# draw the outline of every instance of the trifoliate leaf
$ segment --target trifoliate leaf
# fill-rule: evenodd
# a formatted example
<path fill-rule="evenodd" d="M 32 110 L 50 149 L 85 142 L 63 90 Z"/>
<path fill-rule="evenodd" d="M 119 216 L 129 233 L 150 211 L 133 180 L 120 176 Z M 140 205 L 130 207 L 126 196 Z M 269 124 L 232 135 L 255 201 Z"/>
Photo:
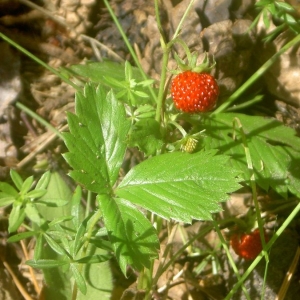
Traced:
<path fill-rule="evenodd" d="M 160 155 L 146 160 L 141 163 L 129 171 L 121 183 L 115 191 L 117 195 L 158 215 L 164 218 L 190 223 L 192 219 L 205 220 L 211 220 L 211 213 L 220 212 L 221 208 L 218 202 L 228 200 L 228 194 L 238 189 L 239 187 L 237 176 L 238 172 L 228 164 L 229 157 L 221 155 L 215 155 L 216 151 L 206 151 L 193 154 L 176 152 Z"/>
<path fill-rule="evenodd" d="M 113 186 L 117 179 L 120 167 L 122 163 L 126 148 L 125 140 L 130 126 L 129 122 L 126 118 L 124 106 L 116 100 L 112 92 L 106 94 L 104 89 L 100 85 L 96 88 L 91 84 L 87 84 L 83 93 L 76 93 L 76 115 L 68 113 L 68 121 L 70 133 L 64 133 L 64 140 L 69 152 L 63 155 L 67 161 L 74 170 L 70 172 L 71 177 L 91 191 L 98 193 L 105 193 Z"/>

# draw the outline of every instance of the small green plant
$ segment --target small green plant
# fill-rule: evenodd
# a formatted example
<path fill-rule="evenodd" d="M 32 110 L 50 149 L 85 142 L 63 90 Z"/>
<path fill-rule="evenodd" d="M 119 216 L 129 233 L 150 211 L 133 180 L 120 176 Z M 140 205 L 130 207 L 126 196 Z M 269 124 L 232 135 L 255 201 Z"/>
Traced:
<path fill-rule="evenodd" d="M 271 189 L 286 199 L 290 193 L 300 198 L 300 171 L 296 164 L 300 157 L 300 140 L 292 129 L 273 119 L 227 112 L 227 108 L 235 101 L 270 67 L 277 57 L 300 41 L 299 24 L 289 13 L 293 8 L 285 3 L 277 1 L 258 1 L 257 6 L 263 8 L 261 13 L 267 28 L 269 14 L 282 20 L 277 33 L 288 27 L 296 33 L 295 37 L 269 60 L 230 97 L 214 111 L 197 114 L 182 113 L 175 108 L 172 99 L 168 97 L 167 64 L 172 53 L 183 66 L 184 62 L 174 51 L 174 45 L 179 43 L 186 51 L 187 57 L 194 60 L 185 43 L 180 38 L 180 30 L 193 1 L 189 5 L 171 41 L 165 41 L 160 21 L 158 1 L 155 1 L 156 16 L 161 35 L 161 44 L 163 51 L 162 69 L 160 82 L 156 83 L 144 73 L 108 2 L 104 1 L 118 26 L 138 67 L 133 66 L 127 61 L 123 64 L 106 61 L 73 66 L 67 71 L 77 77 L 75 104 L 75 114 L 67 113 L 69 131 L 60 134 L 68 150 L 63 156 L 71 169 L 69 174 L 78 186 L 73 193 L 64 184 L 58 174 L 47 172 L 36 182 L 32 176 L 24 180 L 11 169 L 12 184 L 0 182 L 0 206 L 12 206 L 9 218 L 10 243 L 35 236 L 36 243 L 34 257 L 26 262 L 29 266 L 42 269 L 49 288 L 49 295 L 75 299 L 89 299 L 101 297 L 101 288 L 92 281 L 106 281 L 101 274 L 108 267 L 102 263 L 115 257 L 125 277 L 129 267 L 138 272 L 138 290 L 143 291 L 145 299 L 151 299 L 160 277 L 195 240 L 215 227 L 239 281 L 225 299 L 230 298 L 262 258 L 268 263 L 268 251 L 300 209 L 299 204 L 269 241 L 265 240 L 263 225 L 257 200 L 257 186 L 267 192 Z M 222 210 L 221 203 L 242 186 L 249 186 L 252 191 L 261 241 L 262 252 L 250 258 L 256 258 L 245 274 L 240 276 L 228 250 L 227 243 L 220 232 L 219 225 L 223 226 L 233 220 L 219 219 L 216 214 Z M 159 234 L 163 223 L 168 225 L 170 242 L 172 229 L 177 228 L 180 223 L 191 223 L 192 220 L 211 221 L 211 225 L 186 242 L 169 260 L 160 260 L 154 273 L 154 262 L 160 250 Z M 126 175 L 120 177 L 126 151 L 136 146 L 144 157 L 138 164 L 126 170 Z M 97 204 L 96 211 L 84 210 L 80 200 L 86 195 L 89 203 L 94 199 Z M 160 256 L 166 258 L 170 253 L 170 243 Z M 55 282 L 55 276 L 60 276 L 64 282 Z M 22 226 L 26 228 L 26 232 L 16 232 Z M 57 189 L 61 184 L 64 192 L 60 193 Z M 249 299 L 247 291 L 243 288 L 245 295 Z M 60 75 L 69 82 L 70 78 Z M 83 195 L 82 189 L 88 193 Z"/>

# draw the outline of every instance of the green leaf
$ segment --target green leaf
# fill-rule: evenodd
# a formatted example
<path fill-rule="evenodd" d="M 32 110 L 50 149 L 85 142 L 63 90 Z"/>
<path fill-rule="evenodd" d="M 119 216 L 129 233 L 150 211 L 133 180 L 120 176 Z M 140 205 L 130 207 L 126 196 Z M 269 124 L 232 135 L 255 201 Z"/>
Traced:
<path fill-rule="evenodd" d="M 230 155 L 232 166 L 242 171 L 242 175 L 245 181 L 249 183 L 250 177 L 250 173 L 247 166 L 244 148 L 240 134 L 239 129 L 233 129 L 233 122 L 234 118 L 238 118 L 242 125 L 246 135 L 248 145 L 254 168 L 256 183 L 265 190 L 272 188 L 285 198 L 289 189 L 293 193 L 300 193 L 299 185 L 300 183 L 300 168 L 293 168 L 299 164 L 300 154 L 300 138 L 296 137 L 296 134 L 294 130 L 285 126 L 280 122 L 275 120 L 256 116 L 249 116 L 241 114 L 222 113 L 214 117 L 216 118 L 205 119 L 201 125 L 201 129 L 205 129 L 206 136 L 201 142 L 202 146 L 208 149 L 217 149 L 224 154 Z"/>
<path fill-rule="evenodd" d="M 289 14 L 284 14 L 282 17 L 282 18 L 287 24 L 292 25 L 297 24 L 297 22 L 293 16 Z"/>
<path fill-rule="evenodd" d="M 40 215 L 36 207 L 36 206 L 31 203 L 27 203 L 25 209 L 25 213 L 28 218 L 34 223 L 39 226 L 41 226 L 45 221 Z"/>
<path fill-rule="evenodd" d="M 69 263 L 68 261 L 57 260 L 49 259 L 41 259 L 37 260 L 30 260 L 26 261 L 26 264 L 34 268 L 43 269 L 53 268 L 65 265 Z"/>
<path fill-rule="evenodd" d="M 147 118 L 151 118 L 155 116 L 155 110 L 152 105 L 146 104 L 138 107 L 134 112 L 134 117 L 138 119 Z"/>
<path fill-rule="evenodd" d="M 96 193 L 104 193 L 111 189 L 118 177 L 119 170 L 122 163 L 126 148 L 125 140 L 129 129 L 130 123 L 126 118 L 124 106 L 118 102 L 111 91 L 106 95 L 104 89 L 100 86 L 96 88 L 90 84 L 85 86 L 84 94 L 76 93 L 76 115 L 68 114 L 68 121 L 70 133 L 64 133 L 64 138 L 66 145 L 69 150 L 64 156 L 67 161 L 74 170 L 70 172 L 72 178 L 86 187 L 87 189 Z"/>
<path fill-rule="evenodd" d="M 34 189 L 36 190 L 33 190 L 27 193 L 26 196 L 27 197 L 32 199 L 36 199 L 41 197 L 45 195 L 47 192 L 47 190 L 38 189 Z"/>
<path fill-rule="evenodd" d="M 11 204 L 15 201 L 15 197 L 9 195 L 5 193 L 1 193 L 0 191 L 0 207 L 2 207 L 7 206 Z"/>
<path fill-rule="evenodd" d="M 106 82 L 110 84 L 110 86 L 123 89 L 125 88 L 126 89 L 127 87 L 127 83 L 125 81 L 121 81 L 117 80 L 113 77 L 106 76 L 104 77 L 106 81 Z"/>
<path fill-rule="evenodd" d="M 75 237 L 73 249 L 74 249 L 72 256 L 75 257 L 78 252 L 83 245 L 83 239 L 86 232 L 86 221 L 84 222 L 82 222 L 77 231 Z"/>
<path fill-rule="evenodd" d="M 63 216 L 56 218 L 51 221 L 48 225 L 50 227 L 54 226 L 63 222 L 68 221 L 73 219 L 73 216 Z"/>
<path fill-rule="evenodd" d="M 4 182 L 0 182 L 0 191 L 4 192 L 6 194 L 13 196 L 14 198 L 18 198 L 19 196 L 19 194 L 16 189 L 9 184 Z"/>
<path fill-rule="evenodd" d="M 134 269 L 141 270 L 144 266 L 150 269 L 151 259 L 157 258 L 157 250 L 159 247 L 159 243 L 155 229 L 145 216 L 134 206 L 129 202 L 123 199 L 115 199 L 105 195 L 102 195 L 97 197 L 107 230 L 121 269 L 126 276 L 126 269 L 127 265 L 131 265 Z"/>
<path fill-rule="evenodd" d="M 66 252 L 53 238 L 46 234 L 43 235 L 49 246 L 57 253 L 61 255 L 65 255 L 66 253 Z"/>
<path fill-rule="evenodd" d="M 71 203 L 72 193 L 69 187 L 65 181 L 58 172 L 51 173 L 49 182 L 47 186 L 47 193 L 41 198 L 35 202 L 37 208 L 44 219 L 51 221 L 61 217 L 70 216 L 71 214 Z M 72 222 L 66 222 L 65 226 L 72 225 Z"/>
<path fill-rule="evenodd" d="M 47 187 L 50 181 L 51 176 L 51 172 L 49 171 L 48 171 L 44 173 L 39 180 L 36 185 L 35 190 L 39 190 L 39 189 L 43 190 L 48 188 Z"/>
<path fill-rule="evenodd" d="M 268 29 L 270 26 L 270 16 L 268 11 L 267 10 L 263 10 L 263 21 L 266 29 Z"/>
<path fill-rule="evenodd" d="M 9 237 L 7 241 L 10 243 L 15 242 L 17 242 L 23 239 L 27 239 L 27 238 L 35 236 L 38 232 L 36 231 L 28 231 L 26 232 L 18 233 L 14 235 Z"/>
<path fill-rule="evenodd" d="M 70 69 L 76 74 L 80 76 L 86 77 L 87 79 L 97 83 L 107 84 L 105 77 L 106 76 L 112 77 L 118 81 L 126 81 L 124 70 L 124 64 L 122 64 L 110 61 L 105 60 L 102 62 L 87 62 L 86 65 L 73 65 Z M 132 66 L 132 77 L 141 82 L 143 79 L 138 68 Z"/>
<path fill-rule="evenodd" d="M 274 2 L 274 0 L 262 0 L 257 2 L 256 1 L 255 6 L 260 7 L 268 6 L 270 4 Z"/>
<path fill-rule="evenodd" d="M 146 79 L 148 80 L 144 80 L 142 81 L 137 83 L 138 86 L 142 86 L 145 87 L 150 85 L 154 83 L 156 81 L 152 79 Z"/>
<path fill-rule="evenodd" d="M 285 2 L 279 1 L 275 1 L 275 5 L 280 9 L 283 11 L 291 12 L 295 12 L 295 8 L 289 4 Z"/>
<path fill-rule="evenodd" d="M 150 96 L 146 93 L 141 91 L 135 90 L 133 90 L 132 93 L 139 97 L 143 98 L 147 98 Z"/>
<path fill-rule="evenodd" d="M 82 190 L 80 186 L 77 186 L 73 194 L 71 202 L 71 214 L 73 217 L 72 222 L 73 220 L 74 227 L 77 229 L 80 225 L 84 218 L 84 213 L 83 208 L 81 204 Z"/>
<path fill-rule="evenodd" d="M 45 284 L 43 290 L 45 294 L 45 299 L 58 299 L 67 300 L 72 298 L 71 276 L 71 272 L 69 270 L 69 260 L 66 259 L 62 260 L 62 257 L 52 250 L 48 244 L 43 239 L 42 258 L 53 261 L 53 265 L 51 268 L 51 263 L 47 264 L 46 262 L 46 268 L 43 268 L 43 272 Z M 55 209 L 57 212 L 56 216 L 58 216 L 65 207 L 60 207 Z M 51 185 L 53 181 L 52 176 L 49 185 Z M 50 214 L 46 216 L 52 216 L 52 212 L 48 212 Z"/>
<path fill-rule="evenodd" d="M 131 64 L 127 61 L 125 61 L 125 77 L 127 81 L 131 80 L 132 78 L 133 72 Z"/>
<path fill-rule="evenodd" d="M 90 240 L 90 243 L 96 246 L 97 248 L 105 250 L 111 252 L 113 251 L 112 246 L 110 242 L 110 241 L 105 240 L 101 238 L 102 239 L 98 238 L 95 238 Z"/>
<path fill-rule="evenodd" d="M 19 203 L 14 203 L 9 217 L 9 225 L 8 229 L 9 233 L 16 231 L 23 222 L 25 217 L 25 208 Z"/>
<path fill-rule="evenodd" d="M 37 237 L 34 249 L 34 260 L 36 261 L 40 259 L 41 259 L 41 258 L 43 251 L 43 234 L 39 234 Z"/>
<path fill-rule="evenodd" d="M 87 256 L 79 259 L 75 261 L 78 263 L 91 264 L 97 263 L 101 263 L 106 261 L 112 258 L 112 255 L 108 254 L 104 254 L 106 255 L 97 255 Z"/>
<path fill-rule="evenodd" d="M 228 194 L 236 190 L 240 187 L 236 177 L 238 172 L 228 164 L 229 157 L 221 155 L 215 155 L 216 151 L 204 151 L 193 154 L 175 152 L 161 155 L 148 159 L 144 161 L 129 171 L 121 183 L 115 191 L 117 195 L 158 215 L 164 218 L 190 223 L 192 219 L 205 220 L 211 220 L 211 213 L 219 212 L 221 208 L 217 202 L 228 200 Z"/>
<path fill-rule="evenodd" d="M 18 190 L 21 190 L 23 183 L 23 179 L 21 177 L 15 170 L 11 169 L 10 171 L 10 175 L 14 183 Z"/>
<path fill-rule="evenodd" d="M 86 295 L 79 293 L 76 300 L 97 299 L 112 299 L 113 281 L 111 271 L 111 267 L 109 262 L 103 262 L 101 263 L 87 264 L 83 265 L 83 270 L 82 275 L 83 273 L 87 286 L 87 291 Z M 104 257 L 107 255 L 105 251 L 96 248 L 94 246 L 89 247 L 88 256 Z"/>
<path fill-rule="evenodd" d="M 79 289 L 81 293 L 85 295 L 87 291 L 87 288 L 86 283 L 82 275 L 74 264 L 72 264 L 70 265 L 73 276 L 78 288 Z"/>
<path fill-rule="evenodd" d="M 140 121 L 136 122 L 132 129 L 128 139 L 129 146 L 134 147 L 138 147 L 140 151 L 144 152 L 145 155 L 148 156 L 156 154 L 156 151 L 160 149 L 163 144 L 162 138 L 161 136 L 159 123 L 153 119 L 141 119 Z"/>
<path fill-rule="evenodd" d="M 24 195 L 31 189 L 34 179 L 33 176 L 29 176 L 31 177 L 26 178 L 22 185 L 21 190 L 20 188 L 20 192 Z"/>
<path fill-rule="evenodd" d="M 61 225 L 56 224 L 55 226 L 55 230 L 51 230 L 47 231 L 47 234 L 52 236 L 54 238 L 52 239 L 58 240 L 62 243 L 63 247 L 67 250 L 67 246 L 64 243 L 65 239 L 69 240 L 73 238 L 73 235 L 69 235 L 71 234 L 60 226 Z"/>

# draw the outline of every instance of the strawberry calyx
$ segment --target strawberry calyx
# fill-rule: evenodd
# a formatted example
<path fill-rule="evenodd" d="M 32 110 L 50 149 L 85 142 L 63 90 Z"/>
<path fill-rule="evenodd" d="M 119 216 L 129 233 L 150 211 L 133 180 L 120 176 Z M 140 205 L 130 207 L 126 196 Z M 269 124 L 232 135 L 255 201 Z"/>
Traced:
<path fill-rule="evenodd" d="M 174 53 L 174 57 L 176 61 L 179 68 L 179 70 L 175 70 L 169 71 L 175 75 L 179 74 L 181 72 L 186 71 L 190 71 L 198 73 L 202 73 L 204 72 L 208 73 L 215 67 L 216 63 L 214 59 L 214 57 L 211 63 L 210 61 L 207 52 L 204 52 L 204 57 L 201 63 L 197 65 L 197 63 L 199 55 L 198 53 L 192 53 L 184 41 L 177 39 L 177 42 L 181 44 L 185 52 L 187 60 L 187 62 L 186 62 L 178 56 L 176 52 Z"/>

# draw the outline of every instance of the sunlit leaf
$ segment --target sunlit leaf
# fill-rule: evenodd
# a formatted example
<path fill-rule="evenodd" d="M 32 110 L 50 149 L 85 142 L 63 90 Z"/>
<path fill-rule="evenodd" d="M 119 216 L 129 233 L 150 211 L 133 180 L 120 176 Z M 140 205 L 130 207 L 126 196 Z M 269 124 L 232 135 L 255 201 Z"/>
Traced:
<path fill-rule="evenodd" d="M 43 196 L 47 193 L 47 190 L 37 189 L 30 191 L 25 195 L 29 198 L 31 198 L 35 199 L 39 198 Z"/>
<path fill-rule="evenodd" d="M 9 216 L 9 225 L 8 230 L 10 233 L 16 231 L 23 222 L 25 217 L 25 207 L 20 204 L 15 202 L 13 205 L 11 212 Z"/>
<path fill-rule="evenodd" d="M 0 191 L 4 192 L 4 193 L 14 197 L 15 198 L 16 198 L 20 195 L 19 194 L 16 189 L 9 184 L 5 182 L 0 182 Z"/>
<path fill-rule="evenodd" d="M 33 176 L 29 176 L 31 177 L 26 178 L 23 183 L 21 187 L 21 188 L 20 192 L 24 195 L 25 194 L 29 191 L 32 186 L 34 180 Z"/>
<path fill-rule="evenodd" d="M 211 214 L 221 210 L 219 202 L 228 200 L 228 194 L 238 189 L 239 187 L 237 176 L 239 172 L 230 166 L 228 157 L 221 155 L 215 155 L 216 151 L 204 151 L 193 154 L 183 153 L 176 152 L 160 155 L 146 160 L 130 170 L 116 190 L 117 195 L 158 215 L 164 218 L 190 223 L 192 219 L 207 220 L 211 220 Z"/>
<path fill-rule="evenodd" d="M 23 183 L 23 179 L 21 177 L 15 170 L 11 169 L 10 171 L 10 175 L 14 183 L 18 190 L 21 190 Z"/>
<path fill-rule="evenodd" d="M 41 177 L 37 183 L 35 188 L 36 190 L 40 189 L 42 190 L 46 189 L 49 183 L 51 177 L 51 173 L 52 172 L 48 171 L 44 173 Z"/>
<path fill-rule="evenodd" d="M 2 207 L 7 206 L 11 204 L 15 201 L 15 197 L 9 195 L 5 193 L 0 192 L 0 207 Z"/>
<path fill-rule="evenodd" d="M 63 155 L 73 169 L 70 174 L 75 180 L 83 185 L 89 190 L 98 193 L 105 193 L 113 186 L 118 176 L 125 152 L 126 147 L 125 140 L 129 129 L 130 123 L 126 118 L 124 106 L 120 104 L 111 92 L 107 94 L 100 85 L 97 89 L 92 85 L 86 85 L 84 94 L 77 93 L 76 98 L 76 115 L 68 114 L 68 120 L 70 133 L 64 133 L 64 139 L 69 151 L 69 152 Z"/>

